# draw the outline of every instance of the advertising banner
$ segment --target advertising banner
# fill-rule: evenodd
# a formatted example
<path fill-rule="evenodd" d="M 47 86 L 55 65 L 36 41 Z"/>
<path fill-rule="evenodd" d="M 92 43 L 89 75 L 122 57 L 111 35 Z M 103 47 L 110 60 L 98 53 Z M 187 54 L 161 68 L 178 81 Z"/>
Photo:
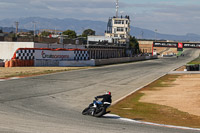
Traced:
<path fill-rule="evenodd" d="M 74 60 L 75 55 L 74 52 L 75 51 L 59 51 L 43 50 L 35 50 L 35 59 L 44 59 L 59 60 Z"/>
<path fill-rule="evenodd" d="M 200 43 L 183 43 L 183 47 L 186 48 L 200 48 Z"/>
<path fill-rule="evenodd" d="M 173 47 L 178 49 L 182 51 L 183 48 L 200 48 L 200 43 L 188 43 L 190 42 L 186 43 L 174 42 L 153 42 L 153 47 Z"/>
<path fill-rule="evenodd" d="M 154 42 L 153 45 L 153 47 L 172 47 L 177 48 L 178 44 L 177 42 Z"/>
<path fill-rule="evenodd" d="M 178 48 L 182 49 L 183 47 L 183 43 L 178 43 Z"/>

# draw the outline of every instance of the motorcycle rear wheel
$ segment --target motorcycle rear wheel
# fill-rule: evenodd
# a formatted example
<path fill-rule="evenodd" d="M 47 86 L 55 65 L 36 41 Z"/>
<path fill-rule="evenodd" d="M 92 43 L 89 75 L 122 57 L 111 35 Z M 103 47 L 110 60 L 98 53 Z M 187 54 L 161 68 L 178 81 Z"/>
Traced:
<path fill-rule="evenodd" d="M 104 115 L 106 111 L 106 108 L 104 107 L 100 107 L 98 110 L 100 111 L 96 112 L 95 112 L 94 116 L 96 117 L 100 117 Z"/>

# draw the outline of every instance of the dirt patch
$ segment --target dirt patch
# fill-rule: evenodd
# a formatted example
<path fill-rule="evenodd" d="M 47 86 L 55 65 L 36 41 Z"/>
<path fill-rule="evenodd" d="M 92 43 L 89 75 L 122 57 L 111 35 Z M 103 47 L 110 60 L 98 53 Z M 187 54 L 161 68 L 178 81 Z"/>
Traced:
<path fill-rule="evenodd" d="M 176 71 L 184 71 L 186 68 L 185 64 L 184 66 L 182 66 L 175 70 Z"/>
<path fill-rule="evenodd" d="M 187 112 L 194 115 L 200 116 L 200 74 L 188 74 L 184 75 L 180 75 L 175 81 L 172 81 L 168 87 L 157 87 L 153 90 L 149 90 L 141 91 L 145 94 L 144 95 L 139 101 L 141 102 L 157 104 L 172 107 L 184 112 Z"/>
<path fill-rule="evenodd" d="M 8 68 L 0 67 L 0 78 L 5 78 L 19 76 L 27 76 L 36 75 L 45 74 L 58 72 L 65 71 L 76 70 L 81 69 L 85 69 L 90 67 L 14 67 Z"/>
<path fill-rule="evenodd" d="M 136 120 L 164 124 L 170 125 L 181 126 L 196 128 L 200 128 L 200 89 L 200 74 L 169 74 L 162 77 L 138 91 L 132 94 L 111 107 L 110 109 L 112 113 L 119 115 L 119 116 Z"/>

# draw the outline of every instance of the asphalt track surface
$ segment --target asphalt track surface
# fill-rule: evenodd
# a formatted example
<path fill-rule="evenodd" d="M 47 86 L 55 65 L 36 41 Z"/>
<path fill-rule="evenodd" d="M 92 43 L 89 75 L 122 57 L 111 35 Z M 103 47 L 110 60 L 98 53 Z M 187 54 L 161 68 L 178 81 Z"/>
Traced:
<path fill-rule="evenodd" d="M 81 112 L 93 99 L 97 95 L 104 93 L 107 90 L 111 90 L 113 97 L 113 101 L 115 101 L 152 81 L 157 78 L 184 64 L 194 58 L 199 54 L 199 50 L 192 50 L 190 49 L 184 52 L 185 57 L 173 58 L 166 58 L 146 61 L 99 67 L 86 70 L 71 71 L 54 74 L 33 77 L 18 79 L 3 81 L 0 82 L 0 133 L 95 133 L 101 133 L 105 132 L 114 133 L 120 133 L 124 132 L 129 133 L 195 133 L 200 131 L 185 130 L 142 124 L 119 120 L 118 117 L 109 117 L 97 118 L 89 116 L 83 116 Z"/>

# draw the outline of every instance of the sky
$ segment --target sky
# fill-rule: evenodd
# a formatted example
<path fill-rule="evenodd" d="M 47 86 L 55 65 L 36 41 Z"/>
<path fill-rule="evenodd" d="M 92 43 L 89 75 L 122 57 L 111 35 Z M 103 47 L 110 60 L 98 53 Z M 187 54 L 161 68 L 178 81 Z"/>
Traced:
<path fill-rule="evenodd" d="M 119 0 L 119 13 L 122 15 L 129 15 L 131 19 L 131 25 L 137 27 L 148 29 L 155 31 L 156 30 L 160 33 L 180 35 L 184 35 L 188 33 L 194 33 L 200 35 L 200 0 Z M 108 18 L 115 15 L 115 4 L 116 0 L 0 0 L 0 20 L 8 18 L 34 17 L 55 18 L 63 19 L 64 18 L 73 18 L 81 20 L 98 20 L 107 22 Z"/>

